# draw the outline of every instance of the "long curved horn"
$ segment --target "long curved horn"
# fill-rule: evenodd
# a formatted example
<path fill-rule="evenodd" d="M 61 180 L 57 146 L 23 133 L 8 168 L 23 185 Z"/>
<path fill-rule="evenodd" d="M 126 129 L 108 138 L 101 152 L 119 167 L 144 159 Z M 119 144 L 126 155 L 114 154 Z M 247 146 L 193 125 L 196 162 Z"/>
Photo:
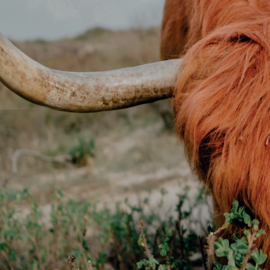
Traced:
<path fill-rule="evenodd" d="M 34 103 L 59 110 L 75 112 L 93 112 L 111 110 L 125 108 L 141 104 L 172 97 L 173 95 L 177 72 L 182 60 L 173 60 L 155 63 L 136 67 L 104 72 L 93 72 L 85 73 L 65 72 L 53 70 L 43 66 L 29 58 L 18 49 L 2 35 L 0 33 L 0 79 L 7 87 L 20 96 Z"/>

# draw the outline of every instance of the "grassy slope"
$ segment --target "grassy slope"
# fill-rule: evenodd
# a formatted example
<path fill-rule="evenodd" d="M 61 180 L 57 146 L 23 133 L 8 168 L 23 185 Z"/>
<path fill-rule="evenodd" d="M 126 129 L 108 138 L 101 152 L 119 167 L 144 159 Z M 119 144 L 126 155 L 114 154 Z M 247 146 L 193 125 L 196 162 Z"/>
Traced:
<path fill-rule="evenodd" d="M 84 200 L 92 196 L 110 208 L 114 206 L 116 201 L 123 201 L 128 196 L 130 204 L 137 204 L 138 198 L 142 201 L 149 198 L 149 206 L 155 208 L 162 198 L 160 191 L 164 187 L 168 192 L 164 197 L 164 204 L 159 210 L 159 218 L 165 220 L 170 215 L 176 215 L 174 207 L 178 201 L 177 194 L 187 192 L 182 188 L 187 185 L 195 187 L 199 184 L 193 181 L 181 146 L 177 142 L 176 136 L 173 131 L 164 130 L 164 123 L 161 116 L 161 111 L 165 109 L 170 110 L 169 101 L 164 101 L 140 106 L 124 110 L 91 114 L 79 114 L 59 112 L 36 106 L 18 97 L 0 84 L 0 108 L 27 108 L 31 110 L 14 110 L 8 111 L 0 110 L 1 117 L 0 128 L 0 185 L 8 178 L 7 189 L 21 189 L 28 187 L 41 206 L 44 214 L 45 221 L 49 219 L 51 196 L 59 187 L 67 197 L 77 200 Z M 61 70 L 78 71 L 98 71 L 114 69 L 159 61 L 159 28 L 152 28 L 144 30 L 134 30 L 114 32 L 100 29 L 89 31 L 72 39 L 66 39 L 53 42 L 48 42 L 40 40 L 22 43 L 14 42 L 20 49 L 32 58 L 48 67 Z M 94 169 L 90 171 L 86 168 L 76 168 L 69 166 L 56 167 L 30 157 L 21 157 L 19 164 L 19 175 L 11 175 L 11 158 L 15 150 L 22 148 L 31 149 L 52 155 L 65 154 L 68 149 L 77 142 L 79 136 L 93 134 L 96 138 L 96 153 Z M 192 218 L 200 221 L 209 218 L 204 211 L 200 211 Z M 196 189 L 191 189 L 188 194 L 192 201 L 196 196 Z M 26 214 L 30 211 L 27 206 L 21 205 L 22 214 Z M 200 232 L 195 222 L 192 228 Z"/>
<path fill-rule="evenodd" d="M 76 114 L 59 112 L 39 107 L 21 99 L 0 85 L 0 108 L 28 108 L 33 110 L 0 111 L 1 116 L 0 131 L 0 182 L 11 176 L 7 187 L 30 187 L 36 190 L 38 198 L 41 189 L 44 194 L 50 195 L 57 187 L 65 188 L 83 183 L 102 182 L 108 181 L 108 174 L 121 173 L 123 178 L 125 173 L 144 174 L 156 173 L 160 170 L 183 167 L 187 167 L 181 148 L 177 146 L 176 136 L 172 131 L 164 132 L 160 111 L 165 108 L 171 109 L 169 103 L 164 101 L 119 111 L 90 114 Z M 26 54 L 37 61 L 51 68 L 62 70 L 77 71 L 100 71 L 138 65 L 153 62 L 159 60 L 159 28 L 151 28 L 144 30 L 134 30 L 114 32 L 100 29 L 89 31 L 72 39 L 66 39 L 53 42 L 40 41 L 40 40 L 22 43 L 14 43 Z M 18 176 L 11 175 L 11 158 L 15 150 L 22 148 L 31 149 L 50 154 L 65 154 L 68 149 L 76 143 L 78 137 L 92 133 L 97 139 L 97 155 L 95 159 L 95 173 L 83 177 L 69 172 L 75 168 L 58 168 L 30 157 L 24 157 L 20 159 Z M 64 181 L 55 181 L 57 175 L 64 173 Z M 43 174 L 47 175 L 47 180 L 41 181 Z"/>

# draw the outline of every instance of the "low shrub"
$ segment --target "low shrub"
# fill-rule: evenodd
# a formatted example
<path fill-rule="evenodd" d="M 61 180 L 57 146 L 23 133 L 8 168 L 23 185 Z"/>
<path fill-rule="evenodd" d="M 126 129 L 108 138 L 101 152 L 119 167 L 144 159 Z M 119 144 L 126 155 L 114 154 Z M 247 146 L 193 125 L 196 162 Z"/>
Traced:
<path fill-rule="evenodd" d="M 127 199 L 123 204 L 117 203 L 115 209 L 103 208 L 95 200 L 81 201 L 76 201 L 66 198 L 60 190 L 56 191 L 52 198 L 50 209 L 50 218 L 46 217 L 28 190 L 20 191 L 0 190 L 0 269 L 27 270 L 44 269 L 66 269 L 68 255 L 73 254 L 75 261 L 70 263 L 81 269 L 122 269 L 149 269 L 149 260 L 156 264 L 165 265 L 169 263 L 177 269 L 191 269 L 195 266 L 202 263 L 201 259 L 196 261 L 192 260 L 192 255 L 200 251 L 200 242 L 195 232 L 187 229 L 192 221 L 191 217 L 192 209 L 184 211 L 183 204 L 189 200 L 186 195 L 179 195 L 179 201 L 175 210 L 178 216 L 177 220 L 171 215 L 162 220 L 159 215 L 157 210 L 162 207 L 163 197 L 157 205 L 157 209 L 152 209 L 146 213 L 144 208 L 150 208 L 148 198 L 136 206 L 130 205 Z M 194 204 L 205 204 L 201 191 Z M 144 225 L 141 221 L 138 227 L 138 217 L 144 220 Z M 151 255 L 144 252 L 146 246 Z M 165 189 L 160 192 L 165 195 Z M 87 262 L 91 260 L 91 266 Z"/>
<path fill-rule="evenodd" d="M 79 165 L 82 166 L 86 165 L 89 157 L 92 157 L 92 159 L 95 155 L 95 139 L 93 135 L 89 136 L 90 135 L 82 137 L 84 136 L 79 137 L 78 142 L 78 144 L 69 150 L 68 154 L 71 156 L 71 160 L 73 164 Z"/>

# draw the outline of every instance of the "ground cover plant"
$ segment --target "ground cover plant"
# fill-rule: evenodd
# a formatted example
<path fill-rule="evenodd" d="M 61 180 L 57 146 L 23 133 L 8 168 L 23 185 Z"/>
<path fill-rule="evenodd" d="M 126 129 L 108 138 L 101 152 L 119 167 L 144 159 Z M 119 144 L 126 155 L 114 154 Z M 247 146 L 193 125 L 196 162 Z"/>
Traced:
<path fill-rule="evenodd" d="M 205 270 L 209 269 L 218 270 L 262 270 L 261 266 L 267 260 L 267 255 L 263 253 L 261 249 L 259 251 L 254 245 L 256 241 L 260 236 L 265 234 L 265 230 L 259 229 L 260 222 L 256 219 L 252 220 L 250 216 L 246 211 L 244 206 L 240 207 L 238 201 L 234 201 L 232 208 L 230 213 L 225 213 L 224 215 L 226 219 L 224 225 L 215 232 L 211 232 L 207 238 L 208 242 L 207 251 L 207 257 L 208 263 L 203 262 Z M 164 242 L 159 245 L 160 255 L 164 257 L 163 264 L 152 255 L 147 245 L 146 238 L 143 231 L 143 222 L 141 219 L 139 226 L 141 232 L 139 240 L 139 244 L 145 248 L 148 259 L 144 259 L 137 263 L 137 269 L 144 268 L 148 270 L 154 270 L 158 267 L 158 270 L 181 269 L 188 269 L 191 267 L 186 259 L 179 257 L 176 260 L 174 256 L 169 256 L 171 250 L 169 244 L 173 235 L 170 230 L 166 229 L 167 237 Z M 234 235 L 233 241 L 219 237 L 217 242 L 215 237 L 223 230 L 229 227 L 229 226 L 235 222 L 241 222 L 243 226 L 247 226 L 249 229 L 244 230 L 244 236 L 240 238 L 238 234 Z M 220 258 L 225 256 L 226 262 L 222 264 L 216 261 L 216 258 Z M 204 250 L 201 251 L 204 258 Z"/>
<path fill-rule="evenodd" d="M 183 206 L 190 199 L 182 194 L 177 205 L 172 205 L 177 211 L 161 217 L 160 210 L 164 201 L 157 202 L 157 209 L 150 209 L 149 200 L 143 200 L 135 206 L 128 202 L 116 204 L 114 208 L 102 207 L 95 199 L 85 199 L 99 185 L 108 198 L 110 183 L 106 179 L 114 174 L 120 183 L 124 181 L 127 172 L 134 176 L 131 187 L 116 185 L 115 179 L 111 180 L 117 189 L 117 196 L 123 195 L 127 190 L 140 191 L 153 187 L 159 190 L 162 185 L 175 187 L 174 177 L 178 181 L 193 180 L 178 170 L 188 167 L 181 147 L 176 147 L 174 133 L 163 130 L 172 126 L 173 119 L 169 103 L 165 101 L 141 106 L 126 110 L 93 114 L 73 114 L 53 111 L 49 109 L 40 108 L 16 96 L 0 84 L 1 95 L 0 156 L 0 269 L 91 269 L 155 269 L 202 269 L 202 257 L 194 258 L 194 253 L 199 256 L 201 248 L 208 246 L 208 262 L 215 270 L 246 269 L 261 269 L 265 256 L 261 250 L 253 250 L 252 245 L 258 237 L 262 237 L 258 222 L 254 220 L 244 236 L 237 236 L 234 242 L 218 237 L 218 232 L 210 232 L 208 244 L 190 229 L 192 209 L 205 203 L 201 192 L 193 204 L 193 208 L 188 210 Z M 100 29 L 90 31 L 73 39 L 66 39 L 54 42 L 38 41 L 15 44 L 31 57 L 51 68 L 74 71 L 90 71 L 107 70 L 159 61 L 159 28 L 151 28 L 113 32 Z M 73 170 L 26 158 L 20 161 L 18 176 L 10 175 L 11 167 L 11 158 L 16 149 L 32 149 L 50 156 L 69 154 L 76 165 L 86 165 L 87 157 L 95 155 L 95 163 L 96 173 L 78 174 L 84 170 Z M 245 220 L 250 220 L 242 208 L 234 204 L 232 211 L 228 215 L 228 222 L 239 222 L 246 226 Z M 144 183 L 135 183 L 141 175 L 151 174 Z M 163 174 L 163 167 L 169 172 L 177 170 L 177 174 Z M 14 190 L 18 186 L 31 188 L 22 191 Z M 95 135 L 96 141 L 89 138 L 90 133 Z M 219 257 L 223 259 L 222 263 L 214 261 Z M 62 181 L 56 179 L 64 172 Z M 48 203 L 49 209 L 39 206 Z M 244 269 L 242 265 L 245 259 L 247 264 Z M 95 143 L 98 151 L 92 151 Z M 208 234 L 205 226 L 203 236 Z M 159 127 L 161 119 L 165 122 Z M 48 177 L 48 170 L 53 175 Z M 127 146 L 127 138 L 131 145 Z M 115 174 L 123 171 L 123 175 Z M 72 195 L 72 201 L 67 195 Z"/>
<path fill-rule="evenodd" d="M 230 213 L 225 213 L 226 220 L 223 226 L 215 232 L 210 232 L 206 239 L 208 244 L 193 231 L 189 229 L 192 222 L 191 216 L 193 209 L 184 210 L 183 205 L 190 200 L 186 195 L 179 195 L 179 200 L 175 210 L 177 218 L 172 215 L 162 220 L 155 210 L 151 208 L 151 213 L 144 211 L 150 205 L 147 198 L 135 206 L 130 204 L 126 198 L 124 204 L 117 203 L 115 209 L 101 208 L 96 201 L 90 199 L 86 201 L 78 201 L 67 199 L 61 190 L 57 190 L 52 197 L 50 220 L 44 220 L 43 215 L 36 201 L 27 190 L 20 191 L 10 190 L 0 190 L 0 268 L 4 270 L 9 269 L 45 269 L 67 269 L 67 262 L 72 269 L 94 269 L 98 270 L 109 269 L 146 269 L 150 270 L 181 269 L 198 269 L 204 265 L 204 269 L 225 270 L 260 270 L 267 257 L 261 250 L 256 250 L 254 242 L 266 232 L 260 229 L 258 220 L 252 220 L 244 207 L 239 207 L 238 201 L 234 202 Z M 234 222 L 239 222 L 248 228 L 244 232 L 244 236 L 235 235 L 233 241 L 216 236 Z M 193 207 L 203 204 L 207 204 L 202 195 L 204 190 L 200 190 Z M 22 205 L 28 205 L 29 212 L 24 213 L 20 211 Z M 163 196 L 158 204 L 157 209 L 162 208 Z M 201 256 L 195 260 L 191 257 L 201 252 Z M 216 259 L 222 257 L 226 259 L 221 263 Z M 161 190 L 162 195 L 166 194 L 166 190 Z M 209 222 L 208 230 L 212 230 Z"/>
<path fill-rule="evenodd" d="M 214 234 L 212 231 L 208 237 L 209 250 L 208 248 L 208 266 L 210 270 L 214 263 L 214 270 L 235 270 L 239 269 L 244 270 L 262 270 L 261 265 L 267 260 L 267 255 L 263 253 L 261 249 L 259 250 L 255 247 L 255 243 L 258 238 L 265 234 L 265 231 L 259 228 L 260 223 L 257 219 L 252 220 L 250 216 L 246 211 L 244 206 L 239 207 L 238 201 L 234 201 L 232 208 L 230 213 L 225 213 L 224 215 L 226 219 L 224 225 L 218 230 Z M 233 239 L 234 241 L 230 243 L 228 239 L 224 239 L 220 237 L 214 243 L 215 236 L 224 229 L 228 228 L 228 227 L 235 222 L 238 222 L 242 223 L 242 228 L 247 227 L 248 229 L 244 230 L 244 236 L 240 237 L 240 235 L 236 234 Z M 213 244 L 216 249 L 215 252 L 216 257 L 225 257 L 227 260 L 227 264 L 223 265 L 217 262 L 213 262 L 212 259 L 214 254 L 210 254 L 214 252 Z"/>
<path fill-rule="evenodd" d="M 86 201 L 76 201 L 68 199 L 64 196 L 61 190 L 56 191 L 52 198 L 50 220 L 44 220 L 43 214 L 36 201 L 27 190 L 20 191 L 0 190 L 0 269 L 26 269 L 68 269 L 67 259 L 70 254 L 75 258 L 76 269 L 88 269 L 90 260 L 92 269 L 144 269 L 151 258 L 160 265 L 169 261 L 178 269 L 192 269 L 196 265 L 201 264 L 201 260 L 194 261 L 190 259 L 194 253 L 198 253 L 200 248 L 199 239 L 195 232 L 185 229 L 189 225 L 192 209 L 183 212 L 183 204 L 189 200 L 186 195 L 179 195 L 179 201 L 175 209 L 177 216 L 177 221 L 171 215 L 165 220 L 160 219 L 154 208 L 150 215 L 144 211 L 149 207 L 147 199 L 135 206 L 130 204 L 127 199 L 123 205 L 117 204 L 114 209 L 105 208 L 100 209 L 97 202 L 90 199 Z M 19 210 L 22 205 L 29 206 L 29 212 L 23 213 Z M 196 203 L 200 204 L 204 203 L 201 191 L 197 198 Z M 152 252 L 150 257 L 144 251 L 146 246 Z M 158 204 L 157 209 L 162 206 L 163 198 Z M 140 221 L 138 228 L 138 216 L 145 221 Z M 167 193 L 163 189 L 162 194 Z"/>

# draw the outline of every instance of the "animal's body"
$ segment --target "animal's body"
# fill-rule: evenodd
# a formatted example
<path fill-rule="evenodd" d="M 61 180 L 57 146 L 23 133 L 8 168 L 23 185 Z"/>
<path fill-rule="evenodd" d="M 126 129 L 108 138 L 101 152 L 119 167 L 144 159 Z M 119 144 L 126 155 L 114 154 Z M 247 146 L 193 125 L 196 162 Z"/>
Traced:
<path fill-rule="evenodd" d="M 214 199 L 215 215 L 219 225 L 224 224 L 223 212 L 229 212 L 233 201 L 238 200 L 241 205 L 245 205 L 252 216 L 260 220 L 262 228 L 266 231 L 266 235 L 258 244 L 268 256 L 265 268 L 270 270 L 270 67 L 270 1 L 266 0 L 167 0 L 166 4 L 162 30 L 161 55 L 162 59 L 167 59 L 179 57 L 184 54 L 184 62 L 180 69 L 177 81 L 174 108 L 177 132 L 185 144 L 186 150 L 191 166 L 212 193 Z M 230 228 L 224 233 L 230 235 L 239 232 L 239 228 Z"/>
<path fill-rule="evenodd" d="M 241 205 L 245 205 L 251 215 L 259 220 L 266 234 L 256 245 L 269 255 L 264 268 L 270 269 L 270 58 L 270 0 L 166 0 L 162 29 L 161 50 L 161 58 L 164 60 L 183 57 L 184 61 L 179 60 L 169 61 L 133 68 L 102 73 L 71 73 L 54 71 L 37 64 L 18 50 L 0 34 L 0 80 L 15 93 L 35 103 L 57 109 L 78 112 L 91 112 L 124 108 L 170 97 L 175 93 L 174 108 L 177 133 L 184 143 L 191 166 L 213 195 L 216 218 L 220 227 L 224 221 L 223 212 L 229 212 L 233 201 L 238 200 Z M 241 229 L 236 227 L 223 232 L 231 236 L 237 232 L 241 233 Z"/>

